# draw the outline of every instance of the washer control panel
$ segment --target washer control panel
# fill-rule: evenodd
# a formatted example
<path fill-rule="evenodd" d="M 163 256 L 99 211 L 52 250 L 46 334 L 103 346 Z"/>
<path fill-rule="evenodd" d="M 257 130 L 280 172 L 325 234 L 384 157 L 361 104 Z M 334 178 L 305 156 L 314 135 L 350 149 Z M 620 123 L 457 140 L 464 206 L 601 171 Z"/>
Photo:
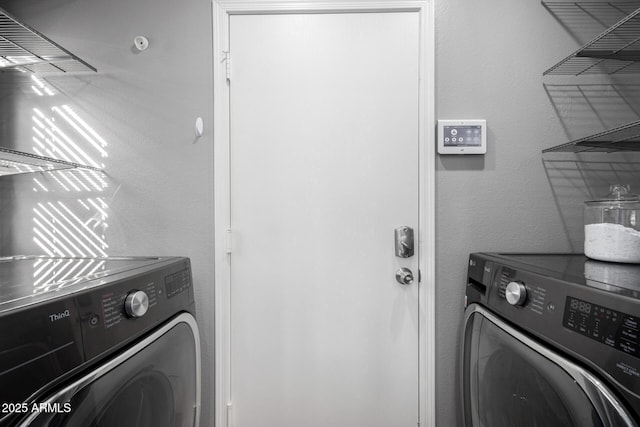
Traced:
<path fill-rule="evenodd" d="M 515 270 L 507 268 L 498 268 L 498 272 L 496 285 L 499 297 L 512 306 L 518 308 L 523 308 L 532 313 L 538 315 L 542 315 L 555 311 L 556 304 L 548 296 L 547 288 L 540 285 L 537 281 L 529 280 L 516 279 L 517 274 Z"/>
<path fill-rule="evenodd" d="M 566 304 L 563 319 L 563 326 L 573 331 L 636 357 L 640 357 L 640 340 L 639 336 L 640 318 L 638 317 L 580 299 L 568 296 L 566 300 Z"/>
<path fill-rule="evenodd" d="M 527 299 L 527 291 L 525 285 L 520 282 L 513 281 L 509 282 L 505 289 L 505 297 L 508 303 L 515 306 L 523 306 Z"/>

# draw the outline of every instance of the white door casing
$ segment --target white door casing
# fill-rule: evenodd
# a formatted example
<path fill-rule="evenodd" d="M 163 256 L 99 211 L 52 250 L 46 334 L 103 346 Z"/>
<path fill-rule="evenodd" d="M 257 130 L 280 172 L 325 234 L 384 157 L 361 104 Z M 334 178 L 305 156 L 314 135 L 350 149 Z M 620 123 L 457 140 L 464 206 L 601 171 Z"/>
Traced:
<path fill-rule="evenodd" d="M 260 362 L 260 357 L 268 364 L 253 373 L 249 372 L 249 377 L 259 375 L 264 369 L 270 370 L 262 380 L 274 388 L 274 383 L 289 388 L 299 375 L 299 383 L 318 383 L 324 378 L 327 382 L 326 387 L 335 387 L 335 379 L 357 369 L 358 364 L 346 368 L 346 371 L 341 373 L 335 364 L 329 365 L 324 374 L 311 372 L 331 353 L 326 344 L 335 338 L 338 340 L 338 347 L 352 347 L 352 340 L 362 339 L 363 329 L 368 323 L 359 319 L 363 314 L 356 314 L 352 320 L 340 328 L 340 318 L 329 329 L 317 329 L 311 332 L 322 335 L 325 334 L 324 341 L 310 342 L 305 340 L 305 330 L 321 322 L 311 312 L 324 304 L 340 316 L 350 312 L 354 300 L 357 302 L 360 297 L 352 294 L 349 301 L 349 290 L 346 285 L 356 282 L 356 279 L 363 274 L 357 271 L 350 273 L 348 267 L 349 262 L 359 265 L 354 258 L 363 258 L 368 248 L 359 245 L 364 242 L 349 241 L 349 236 L 345 236 L 345 241 L 341 241 L 339 233 L 337 236 L 326 235 L 329 241 L 322 243 L 320 250 L 328 253 L 330 248 L 335 247 L 335 252 L 340 256 L 326 260 L 320 256 L 319 261 L 325 261 L 334 265 L 345 264 L 345 270 L 339 273 L 342 280 L 333 280 L 329 272 L 309 271 L 315 268 L 313 261 L 305 266 L 305 257 L 295 251 L 300 248 L 290 248 L 298 258 L 292 258 L 295 263 L 291 268 L 299 276 L 302 287 L 263 287 L 244 292 L 242 284 L 259 282 L 261 276 L 252 276 L 246 268 L 233 268 L 248 260 L 254 263 L 260 260 L 260 252 L 255 250 L 253 252 L 247 249 L 257 245 L 261 251 L 276 250 L 277 245 L 271 243 L 281 235 L 284 239 L 284 247 L 286 250 L 289 246 L 301 246 L 305 248 L 303 254 L 318 249 L 318 242 L 322 240 L 322 232 L 317 230 L 315 236 L 309 227 L 318 221 L 303 217 L 303 221 L 296 222 L 296 215 L 284 219 L 285 224 L 291 223 L 294 229 L 278 231 L 275 234 L 267 228 L 266 233 L 261 233 L 261 220 L 269 220 L 270 217 L 256 208 L 280 198 L 277 204 L 286 208 L 275 215 L 275 218 L 286 216 L 288 212 L 306 212 L 308 216 L 318 215 L 318 218 L 330 218 L 335 208 L 323 211 L 324 206 L 347 208 L 353 200 L 343 200 L 339 203 L 328 193 L 324 201 L 318 199 L 322 192 L 309 192 L 308 200 L 305 199 L 306 187 L 321 188 L 324 183 L 318 186 L 318 175 L 309 174 L 305 168 L 331 165 L 332 168 L 341 168 L 349 174 L 359 172 L 348 163 L 358 158 L 359 151 L 365 164 L 368 159 L 366 143 L 385 130 L 384 126 L 373 129 L 374 134 L 366 135 L 360 141 L 360 146 L 356 144 L 350 152 L 338 159 L 330 158 L 331 142 L 340 141 L 340 133 L 330 133 L 335 126 L 330 126 L 329 132 L 315 132 L 319 138 L 310 145 L 315 148 L 305 154 L 302 150 L 296 159 L 296 153 L 291 153 L 295 145 L 286 145 L 277 148 L 279 138 L 272 138 L 271 143 L 264 147 L 256 145 L 245 146 L 240 142 L 254 140 L 261 135 L 251 135 L 251 129 L 236 125 L 235 131 L 230 130 L 230 110 L 237 108 L 234 118 L 237 118 L 239 110 L 244 115 L 252 106 L 236 100 L 242 98 L 242 89 L 237 87 L 231 98 L 227 77 L 229 63 L 225 52 L 229 51 L 229 35 L 234 34 L 231 42 L 231 80 L 233 81 L 233 44 L 242 45 L 241 30 L 234 33 L 234 28 L 255 28 L 264 20 L 260 14 L 286 11 L 285 12 L 318 12 L 323 10 L 332 12 L 351 11 L 351 12 L 408 12 L 404 14 L 395 14 L 390 16 L 395 19 L 403 15 L 411 20 L 414 16 L 420 36 L 414 49 L 418 51 L 418 65 L 414 71 L 420 76 L 412 90 L 417 92 L 414 98 L 417 105 L 415 117 L 406 117 L 410 125 L 412 119 L 418 129 L 410 129 L 409 138 L 413 132 L 417 138 L 417 159 L 401 158 L 411 156 L 411 152 L 398 153 L 401 156 L 393 161 L 415 163 L 418 174 L 415 192 L 419 194 L 416 205 L 419 204 L 418 247 L 414 259 L 399 260 L 392 257 L 393 269 L 399 266 L 410 266 L 417 275 L 417 269 L 421 269 L 422 282 L 407 288 L 385 279 L 387 283 L 376 293 L 389 290 L 392 293 L 382 298 L 394 298 L 396 301 L 389 304 L 397 304 L 388 314 L 398 314 L 398 301 L 405 300 L 413 293 L 416 303 L 413 315 L 411 309 L 399 310 L 404 316 L 414 316 L 414 332 L 419 336 L 418 355 L 400 359 L 387 355 L 381 358 L 388 358 L 397 364 L 413 364 L 412 358 L 419 367 L 419 373 L 416 371 L 415 387 L 420 391 L 417 394 L 421 425 L 434 425 L 434 190 L 433 190 L 433 178 L 434 178 L 434 145 L 432 132 L 426 130 L 433 129 L 433 15 L 431 2 L 351 2 L 347 4 L 341 2 L 324 2 L 322 4 L 313 2 L 296 2 L 297 3 L 214 1 L 214 57 L 221 61 L 215 68 L 214 102 L 217 115 L 215 115 L 216 258 L 216 426 L 232 425 L 231 420 L 239 419 L 247 424 L 239 423 L 238 426 L 255 425 L 255 420 L 239 415 L 238 417 L 229 417 L 230 408 L 236 408 L 235 402 L 231 402 L 232 396 L 237 395 L 239 404 L 248 400 L 242 395 L 242 390 L 247 390 L 254 386 L 259 388 L 261 384 L 250 384 L 245 377 L 245 385 L 237 379 L 240 376 L 236 371 L 235 390 L 230 377 L 234 367 L 244 372 Z M 258 333 L 266 336 L 262 345 L 268 345 L 270 339 L 285 339 L 279 335 L 281 329 L 293 329 L 293 343 L 299 343 L 302 349 L 306 341 L 308 353 L 299 352 L 297 361 L 292 361 L 293 378 L 285 378 L 292 373 L 278 370 L 275 362 L 290 354 L 278 350 L 278 346 L 273 346 L 275 350 L 260 355 L 261 348 L 253 352 L 236 336 L 235 347 L 231 347 L 232 328 L 238 334 L 254 328 L 258 322 L 246 315 L 259 312 L 260 304 L 250 307 L 246 313 L 232 321 L 232 296 L 235 302 L 242 300 L 243 295 L 255 297 L 257 302 L 264 301 L 267 305 L 289 300 L 293 303 L 293 310 L 287 310 L 283 315 L 263 319 L 266 326 L 278 327 L 275 329 L 266 327 Z M 357 418 L 350 418 L 348 414 L 358 414 L 358 394 L 360 393 L 357 389 L 346 391 L 347 398 L 333 400 L 329 399 L 316 404 L 316 410 L 324 404 L 328 408 L 347 414 L 344 421 L 354 423 Z M 313 415 L 313 409 L 301 407 L 313 400 L 313 394 L 305 396 L 302 388 L 292 394 L 281 394 L 282 402 L 291 403 L 291 407 L 286 408 L 287 412 L 297 411 L 302 417 L 306 411 Z M 282 165 L 252 178 L 246 179 L 247 172 L 266 165 L 260 161 L 269 156 L 273 147 L 277 156 L 287 153 Z M 358 175 L 348 180 L 338 174 L 335 183 L 327 182 L 327 189 L 348 186 L 352 189 L 344 193 L 349 196 L 365 184 L 358 182 Z M 269 115 L 269 93 L 253 97 L 263 101 L 262 110 L 256 105 L 257 111 L 261 111 L 257 128 L 264 130 L 265 123 L 274 123 L 274 117 L 263 117 Z M 397 225 L 416 225 L 407 223 L 415 220 L 409 215 L 403 217 L 404 211 L 416 210 L 410 205 L 402 205 L 402 188 L 388 194 L 390 200 L 396 191 L 401 194 L 395 202 L 401 213 Z M 314 125 L 313 122 L 304 123 L 305 113 L 296 118 L 296 109 L 285 109 L 274 114 L 283 113 L 297 122 L 302 119 L 302 130 Z M 323 297 L 318 293 L 324 283 L 335 281 L 338 286 L 331 295 Z M 304 21 L 306 18 L 300 14 L 292 22 L 302 19 L 305 28 L 313 28 L 315 21 L 324 21 L 326 17 L 307 15 L 312 22 Z M 266 272 L 273 275 L 263 282 L 279 283 L 282 271 L 272 271 L 269 268 L 262 268 L 260 275 Z M 397 331 L 381 330 L 380 337 L 403 340 L 407 337 Z M 269 411 L 277 411 L 273 406 L 278 404 L 277 399 L 271 402 L 266 401 L 262 407 L 254 406 L 251 409 L 255 411 L 258 407 L 267 416 Z M 380 57 L 385 58 L 384 51 L 392 50 L 393 46 L 385 46 L 385 37 L 392 38 L 390 33 L 374 43 L 382 50 Z M 383 323 L 383 327 L 401 327 L 411 329 L 406 318 L 404 322 L 393 319 L 391 323 Z M 358 202 L 352 204 L 349 212 L 358 215 L 366 223 L 367 211 L 358 210 Z M 351 117 L 348 121 L 352 129 L 366 132 L 366 127 L 358 124 L 358 117 Z M 341 93 L 357 90 L 357 76 L 351 76 L 350 86 L 342 88 Z M 407 64 L 393 64 L 399 66 L 398 77 L 407 81 Z M 381 384 L 376 384 L 372 375 L 372 387 L 384 385 L 393 391 L 393 382 L 386 376 Z M 412 371 L 404 366 L 396 366 L 396 376 L 410 375 Z M 390 146 L 381 154 L 390 158 L 392 162 L 397 147 Z M 293 99 L 293 103 L 298 106 L 305 96 L 325 97 L 322 92 L 303 95 L 303 98 Z M 380 25 L 374 21 L 378 18 L 377 14 L 365 14 L 360 17 L 369 22 L 374 17 L 373 25 Z M 366 369 L 354 374 L 361 380 L 369 378 Z M 314 244 L 305 246 L 305 234 L 309 230 Z M 238 242 L 229 242 L 229 224 L 234 226 L 234 239 Z M 362 180 L 369 181 L 372 175 L 367 176 L 366 166 L 360 173 Z M 387 234 L 388 245 L 392 245 L 392 228 L 383 232 Z M 265 200 L 252 196 L 248 205 L 246 194 L 258 195 L 264 193 Z M 340 228 L 340 216 L 334 216 L 334 227 Z M 343 21 L 348 15 L 351 20 L 356 14 L 337 14 Z M 370 401 L 373 395 L 363 392 L 363 400 Z M 334 98 L 329 104 L 338 108 L 342 106 Z M 362 112 L 363 117 L 370 113 L 375 115 L 376 108 Z M 248 39 L 246 42 L 249 47 L 261 41 Z M 286 19 L 285 15 L 277 17 L 274 15 L 265 21 L 273 21 L 273 19 Z M 250 80 L 260 78 L 260 71 L 247 78 Z M 378 402 L 378 405 L 388 404 L 389 396 L 381 396 L 386 401 Z M 252 93 L 261 88 L 249 86 L 245 88 Z M 278 390 L 267 390 L 265 395 L 278 394 Z M 375 340 L 377 338 L 366 336 L 371 330 L 365 331 L 365 340 Z M 251 112 L 242 117 L 243 123 L 251 117 Z M 370 103 L 376 105 L 376 96 L 370 97 Z M 356 352 L 350 356 L 364 358 L 365 356 Z M 238 288 L 231 287 L 231 275 Z M 317 315 L 326 317 L 327 312 L 318 311 Z M 339 411 L 340 402 L 343 401 L 346 407 Z M 364 92 L 376 92 L 367 89 L 366 84 L 362 88 Z M 348 111 L 348 105 L 344 113 L 353 115 L 354 111 Z M 255 153 L 256 150 L 266 148 L 264 153 Z M 348 235 L 349 229 L 342 229 L 340 232 Z M 286 25 L 276 24 L 276 28 L 286 28 Z M 237 71 L 238 79 L 242 80 L 241 71 Z M 297 176 L 301 178 L 292 180 L 286 177 Z M 305 53 L 303 50 L 297 53 L 301 58 Z M 339 331 L 339 335 L 332 335 L 330 331 Z M 250 224 L 245 230 L 243 227 L 253 221 L 253 229 Z M 307 305 L 300 304 L 312 297 Z M 305 163 L 311 153 L 312 161 Z M 392 175 L 398 168 L 388 170 Z M 328 57 L 332 54 L 328 52 L 321 54 Z M 378 186 L 384 185 L 384 180 L 377 183 Z M 287 256 L 287 250 L 278 256 Z M 366 303 L 357 303 L 367 309 Z M 349 58 L 342 58 L 340 62 L 346 62 Z M 269 315 L 267 310 L 259 316 Z M 230 153 L 233 153 L 233 161 L 230 162 Z M 295 296 L 298 291 L 307 293 Z M 329 417 L 324 422 L 334 422 Z M 384 60 L 379 68 L 385 68 Z M 243 155 L 243 149 L 251 150 Z M 333 382 L 328 374 L 334 374 Z M 343 23 L 342 29 L 350 27 Z M 287 77 L 294 81 L 295 75 Z M 319 112 L 312 110 L 314 117 Z M 382 136 L 391 139 L 394 135 Z M 232 192 L 237 191 L 232 201 Z M 228 253 L 233 245 L 233 254 Z M 362 294 L 362 289 L 353 291 Z M 238 57 L 239 66 L 243 58 Z M 386 67 L 393 73 L 393 67 Z M 300 230 L 295 228 L 308 228 L 308 230 Z M 274 45 L 273 40 L 266 45 Z M 296 197 L 291 197 L 291 193 L 296 193 Z M 250 232 L 249 236 L 243 234 L 243 232 Z M 353 330 L 349 332 L 349 326 L 352 325 Z M 262 59 L 265 62 L 270 58 L 266 57 Z M 401 125 L 403 118 L 398 116 Z M 283 264 L 275 267 L 282 269 Z M 312 181 L 305 182 L 304 177 Z M 411 187 L 405 191 L 414 191 Z M 317 425 L 323 425 L 320 419 Z M 288 45 L 285 50 L 292 50 Z M 267 54 L 276 55 L 274 51 Z M 248 35 L 253 31 L 245 31 Z M 376 143 L 376 147 L 384 144 Z M 266 166 L 275 162 L 267 162 Z M 295 203 L 287 208 L 287 204 Z M 355 223 L 351 226 L 355 227 L 359 225 Z M 235 257 L 233 267 L 231 261 Z M 320 344 L 321 348 L 313 348 Z M 381 164 L 378 160 L 377 169 Z M 229 211 L 234 210 L 234 216 Z M 241 230 L 236 229 L 237 224 Z"/>

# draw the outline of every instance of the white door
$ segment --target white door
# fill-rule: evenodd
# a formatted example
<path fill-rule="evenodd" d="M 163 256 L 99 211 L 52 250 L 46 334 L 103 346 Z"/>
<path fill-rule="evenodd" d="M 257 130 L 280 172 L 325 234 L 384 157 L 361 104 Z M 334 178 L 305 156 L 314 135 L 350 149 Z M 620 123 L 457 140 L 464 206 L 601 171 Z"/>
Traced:
<path fill-rule="evenodd" d="M 419 414 L 419 258 L 419 75 L 420 13 L 407 11 L 396 13 L 242 14 L 229 16 L 230 73 L 229 78 L 229 168 L 230 226 L 234 233 L 230 261 L 230 389 L 231 425 L 238 427 L 415 427 Z M 394 228 L 409 226 L 415 231 L 414 255 L 406 259 L 394 255 Z M 395 273 L 405 267 L 416 277 L 412 284 L 399 284 Z"/>

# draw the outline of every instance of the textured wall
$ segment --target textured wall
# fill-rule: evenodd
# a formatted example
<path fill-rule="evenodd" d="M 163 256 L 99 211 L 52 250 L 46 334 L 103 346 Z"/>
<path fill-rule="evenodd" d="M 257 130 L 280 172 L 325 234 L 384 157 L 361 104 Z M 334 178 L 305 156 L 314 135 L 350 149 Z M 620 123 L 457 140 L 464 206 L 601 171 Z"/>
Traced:
<path fill-rule="evenodd" d="M 29 176 L 6 178 L 0 181 L 2 255 L 42 252 L 33 238 L 37 225 L 34 220 L 39 203 L 67 206 L 107 244 L 102 250 L 111 255 L 179 254 L 192 257 L 204 354 L 203 426 L 212 424 L 213 288 L 213 220 L 211 110 L 211 17 L 209 0 L 172 1 L 168 0 L 0 0 L 1 6 L 99 68 L 97 74 L 49 78 L 45 82 L 55 95 L 38 96 L 31 87 L 39 83 L 3 74 L 0 84 L 0 115 L 2 144 L 28 151 L 34 146 L 34 107 L 67 133 L 68 137 L 90 147 L 80 132 L 70 127 L 52 107 L 67 105 L 101 136 L 109 157 L 103 157 L 97 149 L 89 148 L 92 157 L 103 164 L 108 175 L 101 189 L 77 189 L 37 174 L 48 194 Z M 488 154 L 480 157 L 439 157 L 437 161 L 437 426 L 447 427 L 461 425 L 457 367 L 467 256 L 472 251 L 580 251 L 582 236 L 582 201 L 602 194 L 611 182 L 630 182 L 640 191 L 638 158 L 630 155 L 540 154 L 544 148 L 638 118 L 640 90 L 633 78 L 583 77 L 542 77 L 542 72 L 600 31 L 603 25 L 588 19 L 556 18 L 537 1 L 487 0 L 436 0 L 436 118 L 483 118 L 488 120 Z M 133 36 L 146 35 L 152 46 L 140 54 L 133 49 Z M 199 115 L 205 119 L 205 135 L 196 141 L 192 126 Z M 97 204 L 85 208 L 87 199 Z M 44 217 L 57 215 L 49 209 Z"/>
<path fill-rule="evenodd" d="M 634 78 L 541 76 L 544 71 L 602 31 L 603 25 L 583 15 L 555 16 L 537 1 L 483 0 L 448 0 L 436 2 L 436 114 L 438 119 L 483 118 L 488 122 L 488 153 L 481 157 L 439 156 L 437 163 L 437 387 L 437 426 L 456 426 L 462 423 L 457 366 L 468 254 L 475 251 L 550 252 L 582 251 L 582 202 L 607 193 L 608 185 L 615 182 L 631 183 L 640 192 L 638 157 L 633 155 L 541 153 L 543 149 L 639 118 L 639 87 Z"/>
<path fill-rule="evenodd" d="M 0 97 L 3 144 L 29 152 L 51 138 L 50 131 L 67 146 L 76 145 L 93 160 L 104 165 L 107 178 L 64 173 L 7 177 L 2 180 L 2 255 L 42 253 L 50 246 L 45 228 L 57 227 L 56 239 L 72 253 L 120 255 L 182 255 L 191 257 L 203 349 L 203 420 L 212 420 L 213 372 L 213 184 L 211 17 L 211 3 L 207 0 L 189 0 L 178 2 L 167 0 L 45 0 L 0 1 L 0 6 L 97 68 L 97 73 L 44 78 L 39 83 L 26 76 L 17 76 L 6 73 L 1 76 Z M 133 37 L 144 34 L 150 41 L 149 49 L 140 53 L 133 48 Z M 198 115 L 204 118 L 205 134 L 196 140 L 193 126 Z M 78 118 L 68 119 L 71 110 Z"/>

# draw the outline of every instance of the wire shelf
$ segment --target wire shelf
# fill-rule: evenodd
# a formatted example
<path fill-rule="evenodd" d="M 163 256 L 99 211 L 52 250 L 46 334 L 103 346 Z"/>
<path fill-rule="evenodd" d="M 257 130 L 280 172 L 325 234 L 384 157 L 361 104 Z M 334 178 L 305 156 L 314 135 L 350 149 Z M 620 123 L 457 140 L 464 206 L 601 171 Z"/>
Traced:
<path fill-rule="evenodd" d="M 606 152 L 629 151 L 640 151 L 640 120 L 639 120 L 596 134 L 543 150 L 542 153 L 553 152 L 570 152 L 574 153 L 583 152 Z"/>
<path fill-rule="evenodd" d="M 47 172 L 59 170 L 78 169 L 85 169 L 98 171 L 102 171 L 102 169 L 92 166 L 61 160 L 51 158 L 0 147 L 0 176 L 39 172 Z"/>
<path fill-rule="evenodd" d="M 640 8 L 637 8 L 605 31 L 570 55 L 544 72 L 543 75 L 575 75 L 573 76 L 592 74 L 623 74 L 640 73 Z M 611 7 L 620 14 L 622 10 L 614 2 L 599 3 L 601 8 Z M 571 5 L 582 8 L 587 13 L 581 3 L 572 2 L 559 3 L 567 7 Z M 557 8 L 558 3 L 542 3 L 550 10 Z"/>
<path fill-rule="evenodd" d="M 97 71 L 95 68 L 28 26 L 19 22 L 5 11 L 0 8 L 0 70 L 7 69 L 17 69 L 21 71 L 29 71 L 35 73 L 61 73 L 84 71 Z"/>

